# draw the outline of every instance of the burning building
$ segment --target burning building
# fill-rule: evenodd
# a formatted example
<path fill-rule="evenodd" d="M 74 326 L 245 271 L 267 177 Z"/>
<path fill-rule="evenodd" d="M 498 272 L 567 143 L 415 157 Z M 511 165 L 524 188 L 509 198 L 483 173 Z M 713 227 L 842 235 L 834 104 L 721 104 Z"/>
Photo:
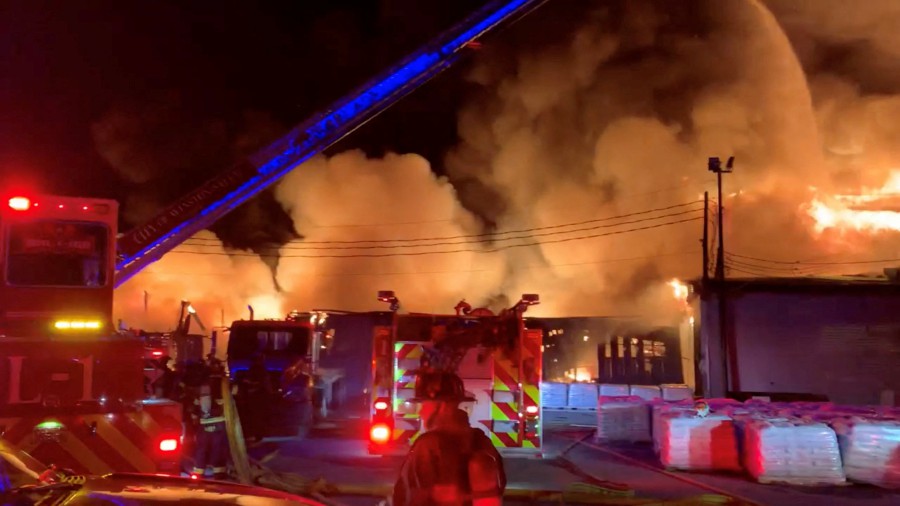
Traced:
<path fill-rule="evenodd" d="M 544 332 L 544 348 L 543 373 L 545 381 L 578 382 L 595 380 L 604 383 L 627 384 L 647 384 L 680 383 L 685 381 L 681 336 L 678 327 L 649 327 L 636 318 L 586 317 L 569 318 L 528 318 L 527 323 L 530 328 L 541 328 Z M 693 379 L 692 371 L 686 378 Z"/>

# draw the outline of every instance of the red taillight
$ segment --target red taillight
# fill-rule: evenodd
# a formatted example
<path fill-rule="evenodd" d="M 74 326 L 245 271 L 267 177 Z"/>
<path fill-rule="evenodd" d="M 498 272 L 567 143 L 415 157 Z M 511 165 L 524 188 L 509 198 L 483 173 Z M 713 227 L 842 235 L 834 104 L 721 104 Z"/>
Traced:
<path fill-rule="evenodd" d="M 13 197 L 9 199 L 8 204 L 11 209 L 18 211 L 23 211 L 27 210 L 31 207 L 31 203 L 29 198 L 24 197 Z"/>
<path fill-rule="evenodd" d="M 178 439 L 172 438 L 168 438 L 160 441 L 158 447 L 161 452 L 173 452 L 178 450 L 179 444 Z"/>
<path fill-rule="evenodd" d="M 157 357 L 161 357 L 163 354 L 163 352 L 161 351 L 152 351 L 152 355 Z"/>
<path fill-rule="evenodd" d="M 370 440 L 375 443 L 382 444 L 387 443 L 390 439 L 391 431 L 389 426 L 385 424 L 376 424 L 371 427 L 370 432 Z"/>
<path fill-rule="evenodd" d="M 374 409 L 378 411 L 382 411 L 387 410 L 388 406 L 389 406 L 387 402 L 383 400 L 379 400 L 374 403 Z"/>
<path fill-rule="evenodd" d="M 539 410 L 538 406 L 532 405 L 528 406 L 527 406 L 525 410 L 526 414 L 531 415 L 537 415 L 539 411 Z"/>

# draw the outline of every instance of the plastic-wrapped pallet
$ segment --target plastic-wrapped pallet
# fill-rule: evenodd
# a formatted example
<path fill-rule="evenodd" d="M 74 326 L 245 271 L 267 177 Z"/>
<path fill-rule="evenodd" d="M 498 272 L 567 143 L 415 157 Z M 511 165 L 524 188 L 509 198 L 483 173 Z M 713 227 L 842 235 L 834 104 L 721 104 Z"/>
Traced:
<path fill-rule="evenodd" d="M 645 400 L 650 401 L 661 398 L 660 388 L 658 386 L 648 385 L 630 385 L 630 395 L 632 396 L 639 397 Z"/>
<path fill-rule="evenodd" d="M 629 385 L 611 384 L 599 384 L 599 397 L 626 397 L 630 395 L 630 390 Z"/>
<path fill-rule="evenodd" d="M 667 401 L 680 401 L 693 399 L 693 391 L 688 385 L 680 384 L 664 384 L 660 386 L 662 398 Z"/>
<path fill-rule="evenodd" d="M 734 423 L 730 417 L 713 414 L 704 417 L 683 413 L 672 412 L 661 415 L 660 460 L 666 468 L 695 471 L 720 470 L 737 471 L 741 469 Z"/>
<path fill-rule="evenodd" d="M 637 397 L 626 396 L 622 397 L 611 397 L 601 396 L 598 403 L 597 416 L 597 425 L 596 440 L 606 442 L 646 442 L 651 440 L 649 406 L 647 402 Z"/>
<path fill-rule="evenodd" d="M 568 397 L 568 390 L 569 386 L 567 383 L 543 382 L 540 385 L 541 390 L 540 392 L 542 405 L 544 409 L 558 409 L 567 407 Z"/>
<path fill-rule="evenodd" d="M 838 436 L 843 459 L 844 470 L 848 479 L 853 481 L 867 483 L 886 488 L 900 488 L 900 421 L 870 420 L 857 417 L 849 419 L 838 420 L 832 423 Z"/>
<path fill-rule="evenodd" d="M 772 419 L 752 419 L 743 425 L 743 453 L 744 467 L 753 478 L 762 483 L 782 483 L 811 486 L 826 485 L 838 485 L 846 482 L 837 438 L 834 431 L 827 424 L 807 422 L 796 419 Z"/>
<path fill-rule="evenodd" d="M 695 413 L 693 402 L 689 401 L 680 401 L 674 402 L 656 401 L 650 404 L 651 412 L 651 433 L 653 444 L 654 453 L 659 454 L 661 445 L 661 437 L 662 433 L 661 422 L 663 414 L 672 412 Z"/>
<path fill-rule="evenodd" d="M 568 396 L 568 407 L 582 409 L 596 409 L 598 404 L 598 385 L 594 383 L 573 383 L 569 385 Z"/>

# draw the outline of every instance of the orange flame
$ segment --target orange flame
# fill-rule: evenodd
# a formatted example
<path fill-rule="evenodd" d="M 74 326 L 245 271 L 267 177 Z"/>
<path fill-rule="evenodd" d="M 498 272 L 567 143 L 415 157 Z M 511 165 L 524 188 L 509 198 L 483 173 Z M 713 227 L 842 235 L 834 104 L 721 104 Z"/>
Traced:
<path fill-rule="evenodd" d="M 689 292 L 688 286 L 684 283 L 677 279 L 672 279 L 668 284 L 673 290 L 673 294 L 676 299 L 680 303 L 686 305 Z"/>
<path fill-rule="evenodd" d="M 900 231 L 900 208 L 886 209 L 890 205 L 890 201 L 900 199 L 900 169 L 894 169 L 885 184 L 879 188 L 864 188 L 860 194 L 852 195 L 835 195 L 828 198 L 815 197 L 806 209 L 815 222 L 815 228 L 818 234 L 828 229 L 864 231 L 869 232 Z"/>

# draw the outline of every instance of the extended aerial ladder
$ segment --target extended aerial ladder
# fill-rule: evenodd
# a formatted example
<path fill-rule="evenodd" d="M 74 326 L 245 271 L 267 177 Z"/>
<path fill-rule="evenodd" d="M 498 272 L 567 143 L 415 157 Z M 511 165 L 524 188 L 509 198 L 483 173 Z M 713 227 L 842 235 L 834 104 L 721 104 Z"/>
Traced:
<path fill-rule="evenodd" d="M 117 287 L 193 235 L 209 226 L 233 209 L 272 185 L 298 165 L 326 149 L 384 111 L 457 61 L 474 41 L 504 23 L 528 14 L 548 0 L 494 0 L 425 46 L 358 89 L 297 126 L 277 141 L 200 186 L 146 223 L 127 232 L 118 239 L 118 252 L 115 283 Z"/>

